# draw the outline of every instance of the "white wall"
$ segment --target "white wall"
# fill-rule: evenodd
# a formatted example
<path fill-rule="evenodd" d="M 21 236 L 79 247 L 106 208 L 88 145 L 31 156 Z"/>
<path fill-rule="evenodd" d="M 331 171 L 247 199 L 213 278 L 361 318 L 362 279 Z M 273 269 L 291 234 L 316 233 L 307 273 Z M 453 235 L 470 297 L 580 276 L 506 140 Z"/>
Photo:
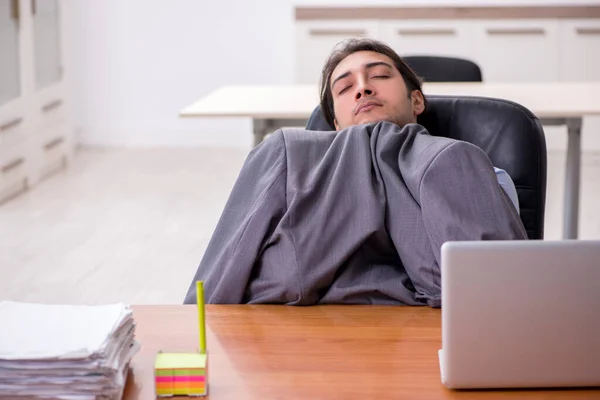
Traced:
<path fill-rule="evenodd" d="M 68 0 L 63 2 L 65 26 L 65 68 L 71 79 L 70 84 L 74 120 L 81 144 L 89 145 L 118 146 L 189 146 L 198 145 L 251 147 L 251 121 L 247 119 L 183 119 L 178 117 L 178 111 L 187 104 L 225 84 L 271 84 L 293 82 L 294 49 L 293 7 L 290 0 L 264 0 L 258 1 L 236 0 L 211 1 L 203 0 L 127 0 L 78 1 Z"/>
<path fill-rule="evenodd" d="M 226 146 L 251 148 L 252 128 L 250 119 L 180 119 L 177 113 L 182 107 L 226 84 L 268 84 L 293 83 L 295 74 L 294 5 L 339 5 L 341 4 L 382 5 L 399 4 L 398 0 L 330 0 L 326 1 L 308 0 L 109 0 L 95 1 L 63 0 L 65 69 L 70 79 L 70 91 L 79 142 L 85 145 L 120 146 Z M 462 4 L 466 5 L 529 4 L 574 4 L 566 0 L 406 0 L 402 5 Z M 577 0 L 577 3 L 598 4 L 599 0 Z"/>

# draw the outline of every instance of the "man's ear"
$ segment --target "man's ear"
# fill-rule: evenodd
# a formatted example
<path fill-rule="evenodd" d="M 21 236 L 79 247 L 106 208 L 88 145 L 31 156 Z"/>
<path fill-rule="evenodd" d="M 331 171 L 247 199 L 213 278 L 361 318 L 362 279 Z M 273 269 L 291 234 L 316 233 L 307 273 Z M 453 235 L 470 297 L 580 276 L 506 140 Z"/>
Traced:
<path fill-rule="evenodd" d="M 423 93 L 419 90 L 413 90 L 411 94 L 411 100 L 414 114 L 417 116 L 421 114 L 424 111 L 425 107 L 425 103 Z"/>

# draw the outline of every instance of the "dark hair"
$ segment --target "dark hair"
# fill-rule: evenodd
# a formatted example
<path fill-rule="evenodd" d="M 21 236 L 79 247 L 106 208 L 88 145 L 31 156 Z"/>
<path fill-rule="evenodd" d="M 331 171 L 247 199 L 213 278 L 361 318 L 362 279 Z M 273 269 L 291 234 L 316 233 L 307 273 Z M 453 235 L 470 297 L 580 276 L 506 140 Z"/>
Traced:
<path fill-rule="evenodd" d="M 419 90 L 422 94 L 422 81 L 417 75 L 398 55 L 394 50 L 387 45 L 374 39 L 364 38 L 358 39 L 348 39 L 337 44 L 330 55 L 325 64 L 322 71 L 320 85 L 320 105 L 326 121 L 333 127 L 335 117 L 333 103 L 333 97 L 330 86 L 330 79 L 334 70 L 341 61 L 348 56 L 356 52 L 363 51 L 371 51 L 379 53 L 389 57 L 403 78 L 408 90 L 409 98 L 413 90 Z M 425 107 L 428 105 L 425 99 Z"/>

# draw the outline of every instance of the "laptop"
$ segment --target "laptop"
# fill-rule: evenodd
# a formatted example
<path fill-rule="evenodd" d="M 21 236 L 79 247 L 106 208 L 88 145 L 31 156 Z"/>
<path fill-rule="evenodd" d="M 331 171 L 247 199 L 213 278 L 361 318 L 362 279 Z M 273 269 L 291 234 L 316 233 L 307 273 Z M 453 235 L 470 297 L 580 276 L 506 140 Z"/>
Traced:
<path fill-rule="evenodd" d="M 439 355 L 442 384 L 452 389 L 576 387 L 600 386 L 600 241 L 567 240 L 561 241 L 525 241 L 491 241 L 447 242 L 441 247 L 442 311 L 442 346 Z"/>

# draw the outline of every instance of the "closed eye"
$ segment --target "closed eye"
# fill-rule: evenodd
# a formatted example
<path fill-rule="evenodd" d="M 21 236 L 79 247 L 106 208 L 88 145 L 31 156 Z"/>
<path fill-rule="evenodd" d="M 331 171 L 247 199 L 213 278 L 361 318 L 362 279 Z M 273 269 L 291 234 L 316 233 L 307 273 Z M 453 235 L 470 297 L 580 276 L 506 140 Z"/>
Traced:
<path fill-rule="evenodd" d="M 342 89 L 339 93 L 339 94 L 343 94 L 345 92 L 349 89 L 350 89 L 351 85 L 349 86 L 347 86 Z"/>
<path fill-rule="evenodd" d="M 376 76 L 372 77 L 374 78 L 385 79 L 389 78 L 389 75 L 378 75 Z"/>

